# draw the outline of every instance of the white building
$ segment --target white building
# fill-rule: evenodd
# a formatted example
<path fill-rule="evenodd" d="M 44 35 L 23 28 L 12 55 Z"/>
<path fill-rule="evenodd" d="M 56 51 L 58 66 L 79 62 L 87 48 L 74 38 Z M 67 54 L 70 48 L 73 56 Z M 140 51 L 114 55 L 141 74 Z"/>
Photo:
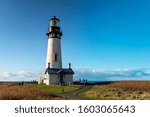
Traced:
<path fill-rule="evenodd" d="M 69 67 L 67 68 L 62 68 L 62 64 L 61 49 L 61 39 L 62 33 L 59 26 L 59 21 L 61 21 L 54 16 L 50 21 L 50 27 L 48 29 L 48 34 L 47 32 L 48 40 L 47 54 L 46 65 L 45 76 L 46 80 L 45 78 L 46 85 L 53 84 L 57 85 L 59 84 L 63 85 L 67 85 L 73 82 L 73 75 L 74 73 L 72 69 L 71 70 L 71 65 L 69 62 Z"/>

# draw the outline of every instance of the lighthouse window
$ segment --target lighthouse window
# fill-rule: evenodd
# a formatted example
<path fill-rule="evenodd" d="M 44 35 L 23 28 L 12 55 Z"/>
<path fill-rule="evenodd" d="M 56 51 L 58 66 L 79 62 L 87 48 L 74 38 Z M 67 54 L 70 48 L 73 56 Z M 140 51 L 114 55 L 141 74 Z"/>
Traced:
<path fill-rule="evenodd" d="M 55 61 L 57 61 L 57 54 L 55 54 Z"/>
<path fill-rule="evenodd" d="M 55 21 L 53 21 L 53 26 L 57 26 L 57 22 Z"/>

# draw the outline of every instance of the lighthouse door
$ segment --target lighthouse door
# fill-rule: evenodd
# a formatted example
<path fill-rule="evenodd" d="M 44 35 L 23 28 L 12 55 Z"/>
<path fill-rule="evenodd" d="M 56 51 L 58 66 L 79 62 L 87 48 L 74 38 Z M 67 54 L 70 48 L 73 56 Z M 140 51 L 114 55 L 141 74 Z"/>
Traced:
<path fill-rule="evenodd" d="M 63 81 L 63 74 L 60 74 L 60 82 L 62 85 Z"/>

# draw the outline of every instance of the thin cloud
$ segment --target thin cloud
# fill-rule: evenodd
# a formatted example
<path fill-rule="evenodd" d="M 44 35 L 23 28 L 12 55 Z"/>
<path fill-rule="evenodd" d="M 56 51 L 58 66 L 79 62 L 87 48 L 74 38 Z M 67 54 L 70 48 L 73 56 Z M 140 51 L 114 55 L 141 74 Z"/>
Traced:
<path fill-rule="evenodd" d="M 150 80 L 150 68 L 147 68 L 143 69 L 135 69 L 137 70 L 124 69 L 108 70 L 92 70 L 88 69 L 90 70 L 84 69 L 76 69 L 76 73 L 75 75 L 77 79 L 86 79 L 94 81 L 94 80 L 99 81 L 117 80 Z"/>
<path fill-rule="evenodd" d="M 41 76 L 42 74 L 42 72 L 40 71 L 21 71 L 17 72 L 4 72 L 0 73 L 0 80 L 3 81 L 23 81 L 36 80 L 40 74 Z"/>
<path fill-rule="evenodd" d="M 78 80 L 79 79 L 88 79 L 90 81 L 105 81 L 122 80 L 150 80 L 150 68 L 147 68 L 143 69 L 135 69 L 137 70 L 123 69 L 107 70 L 103 70 L 85 69 L 74 69 L 75 72 L 74 79 Z M 24 81 L 37 80 L 38 76 L 41 75 L 44 77 L 44 71 L 20 71 L 18 72 L 1 72 L 0 75 L 0 80 L 3 81 Z"/>

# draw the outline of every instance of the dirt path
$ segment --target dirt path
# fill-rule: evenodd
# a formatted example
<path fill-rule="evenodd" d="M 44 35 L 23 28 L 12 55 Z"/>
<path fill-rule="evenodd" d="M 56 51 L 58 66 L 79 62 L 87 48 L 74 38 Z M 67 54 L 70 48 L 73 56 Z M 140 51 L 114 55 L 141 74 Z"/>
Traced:
<path fill-rule="evenodd" d="M 79 90 L 76 90 L 71 92 L 60 94 L 52 94 L 54 95 L 62 97 L 66 99 L 75 100 L 88 100 L 88 98 L 83 98 L 78 96 L 79 93 L 89 90 L 91 87 L 92 89 L 92 85 L 89 85 L 81 87 Z"/>

